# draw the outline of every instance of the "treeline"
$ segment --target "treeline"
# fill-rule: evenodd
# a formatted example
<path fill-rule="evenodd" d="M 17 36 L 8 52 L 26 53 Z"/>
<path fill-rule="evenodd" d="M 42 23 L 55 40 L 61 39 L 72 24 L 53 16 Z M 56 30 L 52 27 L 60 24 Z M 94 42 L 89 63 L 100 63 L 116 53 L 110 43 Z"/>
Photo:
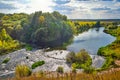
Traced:
<path fill-rule="evenodd" d="M 77 33 L 81 33 L 85 31 L 87 31 L 91 28 L 97 27 L 96 28 L 102 27 L 101 26 L 101 25 L 100 21 L 73 21 L 75 26 L 77 30 Z"/>

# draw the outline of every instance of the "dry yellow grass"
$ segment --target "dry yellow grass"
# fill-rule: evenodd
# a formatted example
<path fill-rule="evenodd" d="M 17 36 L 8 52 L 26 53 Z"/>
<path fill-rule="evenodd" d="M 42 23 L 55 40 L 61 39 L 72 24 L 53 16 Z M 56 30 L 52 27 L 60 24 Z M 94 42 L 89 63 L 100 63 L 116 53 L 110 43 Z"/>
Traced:
<path fill-rule="evenodd" d="M 68 73 L 60 74 L 55 72 L 51 72 L 39 73 L 35 73 L 28 77 L 21 78 L 17 79 L 16 78 L 12 79 L 8 79 L 11 80 L 120 80 L 120 68 L 112 68 L 112 69 L 105 71 L 100 72 L 96 74 L 92 74 L 80 73 Z"/>

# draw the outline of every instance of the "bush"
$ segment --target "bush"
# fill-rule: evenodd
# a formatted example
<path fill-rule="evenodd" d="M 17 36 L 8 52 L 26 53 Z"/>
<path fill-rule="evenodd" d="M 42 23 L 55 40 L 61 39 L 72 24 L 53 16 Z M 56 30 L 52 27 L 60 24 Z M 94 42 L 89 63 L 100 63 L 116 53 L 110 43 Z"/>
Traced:
<path fill-rule="evenodd" d="M 24 65 L 18 65 L 15 69 L 15 73 L 16 77 L 18 77 L 19 78 L 20 77 L 24 77 L 32 75 L 31 74 L 31 70 L 28 66 Z"/>
<path fill-rule="evenodd" d="M 87 54 L 89 53 L 84 50 L 86 49 L 82 49 L 81 51 L 76 54 L 74 53 L 69 53 L 66 58 L 66 60 L 69 64 L 70 62 L 73 68 L 78 68 L 76 69 L 80 68 L 84 68 L 83 69 L 90 66 L 92 64 L 92 60 L 89 54 Z"/>
<path fill-rule="evenodd" d="M 72 72 L 74 73 L 78 72 L 76 70 L 76 68 L 72 68 Z"/>
<path fill-rule="evenodd" d="M 76 53 L 72 52 L 70 53 L 66 56 L 66 60 L 68 63 L 72 63 L 75 62 L 75 54 Z"/>
<path fill-rule="evenodd" d="M 39 62 L 34 62 L 36 63 L 32 64 L 32 69 L 36 69 L 35 68 L 44 64 L 45 64 L 45 61 L 37 61 Z"/>
<path fill-rule="evenodd" d="M 95 68 L 91 67 L 86 67 L 84 70 L 85 73 L 90 73 L 88 74 L 92 73 L 95 73 L 96 72 Z"/>
<path fill-rule="evenodd" d="M 31 45 L 27 44 L 25 47 L 27 51 L 31 51 L 33 49 Z"/>
<path fill-rule="evenodd" d="M 6 63 L 9 62 L 10 58 L 5 58 L 7 59 L 4 59 L 2 63 Z"/>
<path fill-rule="evenodd" d="M 113 57 L 107 57 L 105 58 L 106 60 L 104 64 L 103 63 L 102 69 L 106 69 L 110 67 L 110 65 L 113 65 L 114 61 L 112 58 Z"/>
<path fill-rule="evenodd" d="M 63 67 L 59 66 L 56 71 L 60 73 L 63 73 L 64 71 Z"/>

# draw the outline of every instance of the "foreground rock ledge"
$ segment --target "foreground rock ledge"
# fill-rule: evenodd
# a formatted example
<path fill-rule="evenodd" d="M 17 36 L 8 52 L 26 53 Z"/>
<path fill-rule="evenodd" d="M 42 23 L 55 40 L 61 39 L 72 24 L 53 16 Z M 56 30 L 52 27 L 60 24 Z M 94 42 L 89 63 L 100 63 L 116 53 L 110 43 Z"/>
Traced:
<path fill-rule="evenodd" d="M 14 71 L 16 66 L 22 64 L 24 64 L 30 67 L 31 67 L 33 63 L 39 61 L 44 60 L 45 62 L 45 64 L 34 69 L 33 68 L 33 72 L 42 71 L 40 70 L 45 71 L 57 71 L 55 70 L 59 67 L 57 66 L 62 66 L 64 68 L 64 72 L 70 72 L 72 70 L 70 66 L 67 64 L 65 59 L 67 54 L 70 52 L 66 50 L 58 50 L 48 51 L 48 52 L 43 49 L 28 51 L 25 50 L 27 49 L 22 49 L 2 56 L 0 56 L 0 77 L 7 77 L 11 76 L 10 77 L 14 76 Z M 100 68 L 104 62 L 104 59 L 102 57 L 95 55 L 91 55 L 92 61 L 92 65 L 93 67 Z M 2 63 L 4 59 L 7 59 L 5 58 L 10 58 L 10 61 L 7 63 L 6 64 Z M 80 71 L 81 73 L 81 70 L 77 70 Z"/>
<path fill-rule="evenodd" d="M 66 65 L 66 59 L 65 61 L 66 56 L 69 52 L 70 51 L 62 50 L 55 50 L 47 52 L 44 51 L 44 49 L 30 51 L 26 51 L 26 49 L 23 49 L 16 51 L 6 55 L 0 56 L 0 75 L 7 74 L 13 72 L 14 72 L 16 66 L 22 64 L 28 65 L 30 68 L 31 66 L 34 62 L 36 62 L 40 60 L 44 60 L 45 62 L 45 64 L 34 69 L 33 68 L 33 72 L 36 72 L 41 70 L 44 71 L 57 71 L 55 70 L 59 67 L 57 66 L 61 66 L 63 67 L 65 72 L 67 72 L 71 71 L 71 69 L 68 65 L 67 63 Z M 4 64 L 3 65 L 2 61 L 7 58 L 10 58 L 10 61 L 8 63 Z"/>

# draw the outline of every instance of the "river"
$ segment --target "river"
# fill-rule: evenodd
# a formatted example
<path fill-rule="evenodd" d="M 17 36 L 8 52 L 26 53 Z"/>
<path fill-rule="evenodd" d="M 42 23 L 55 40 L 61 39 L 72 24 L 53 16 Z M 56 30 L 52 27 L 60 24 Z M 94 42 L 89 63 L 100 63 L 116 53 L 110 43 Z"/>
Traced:
<path fill-rule="evenodd" d="M 76 53 L 80 51 L 82 49 L 86 49 L 86 52 L 87 50 L 90 54 L 93 60 L 93 64 L 92 65 L 97 68 L 99 68 L 103 65 L 104 61 L 105 61 L 103 57 L 97 55 L 97 52 L 100 47 L 105 46 L 113 42 L 116 38 L 110 35 L 103 32 L 104 28 L 105 27 L 102 27 L 98 28 L 92 28 L 87 31 L 84 32 L 79 34 L 79 35 L 74 36 L 73 43 L 68 46 L 67 45 L 67 50 L 72 51 Z"/>

